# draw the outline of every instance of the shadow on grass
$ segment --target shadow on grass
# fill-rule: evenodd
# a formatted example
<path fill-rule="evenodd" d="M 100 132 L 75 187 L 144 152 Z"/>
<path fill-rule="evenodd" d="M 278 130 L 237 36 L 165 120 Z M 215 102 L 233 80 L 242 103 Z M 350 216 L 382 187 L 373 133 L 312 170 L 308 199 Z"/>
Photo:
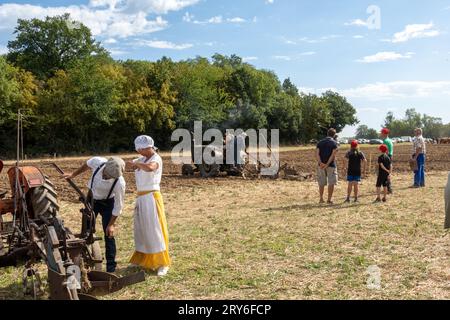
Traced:
<path fill-rule="evenodd" d="M 23 290 L 22 282 L 18 280 L 18 281 L 15 282 L 6 287 L 1 287 L 0 290 L 0 300 L 33 300 L 32 296 L 24 295 Z"/>
<path fill-rule="evenodd" d="M 355 203 L 351 202 L 353 203 L 333 204 L 334 205 L 326 204 L 312 204 L 294 205 L 281 207 L 269 208 L 260 210 L 263 212 L 284 211 L 304 210 L 321 209 L 332 209 L 339 210 L 344 209 L 355 208 L 368 205 L 368 203 L 363 203 L 359 202 Z"/>
<path fill-rule="evenodd" d="M 156 277 L 157 275 L 156 271 L 149 270 L 138 266 L 128 265 L 128 266 L 116 269 L 116 270 L 115 274 L 120 277 L 122 277 L 130 275 L 143 271 L 145 272 L 146 277 L 151 276 L 152 276 Z"/>

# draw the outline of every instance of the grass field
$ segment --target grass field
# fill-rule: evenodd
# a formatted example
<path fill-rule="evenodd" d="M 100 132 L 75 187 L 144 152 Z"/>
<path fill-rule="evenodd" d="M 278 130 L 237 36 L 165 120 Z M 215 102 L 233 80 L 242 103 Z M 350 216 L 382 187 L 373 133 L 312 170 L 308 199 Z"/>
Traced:
<path fill-rule="evenodd" d="M 443 230 L 444 212 L 443 195 L 447 172 L 433 172 L 428 175 L 428 187 L 424 189 L 407 189 L 412 182 L 410 175 L 402 174 L 394 176 L 395 196 L 386 204 L 373 204 L 374 176 L 363 182 L 361 202 L 357 204 L 342 204 L 347 186 L 342 182 L 337 190 L 335 206 L 318 205 L 316 183 L 279 180 L 234 180 L 223 179 L 191 184 L 189 178 L 176 187 L 163 191 L 170 234 L 170 249 L 173 265 L 167 277 L 159 278 L 149 273 L 145 282 L 125 289 L 106 298 L 113 299 L 372 299 L 450 299 L 450 260 L 449 233 Z M 119 221 L 117 241 L 119 274 L 129 274 L 128 261 L 133 251 L 132 213 L 134 206 L 134 195 L 129 193 L 124 212 Z M 20 283 L 23 268 L 0 269 L 0 299 L 23 299 Z M 67 225 L 76 230 L 79 222 L 78 203 L 61 201 L 61 213 Z M 369 275 L 367 271 L 370 266 L 377 266 L 381 272 L 381 289 L 368 289 L 367 282 Z"/>

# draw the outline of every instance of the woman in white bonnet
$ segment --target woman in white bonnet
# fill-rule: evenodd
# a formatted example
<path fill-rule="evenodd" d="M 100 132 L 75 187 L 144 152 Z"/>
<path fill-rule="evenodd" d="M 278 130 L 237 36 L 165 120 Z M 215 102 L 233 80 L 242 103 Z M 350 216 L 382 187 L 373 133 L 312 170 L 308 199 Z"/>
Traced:
<path fill-rule="evenodd" d="M 163 166 L 161 157 L 156 152 L 153 139 L 151 137 L 143 135 L 135 138 L 135 149 L 142 156 L 134 161 L 126 163 L 127 169 L 135 171 L 137 191 L 137 198 L 134 217 L 134 229 L 135 251 L 130 261 L 133 265 L 137 265 L 150 270 L 156 270 L 159 277 L 167 274 L 171 262 L 168 249 L 168 232 L 162 196 L 160 192 L 160 185 Z"/>

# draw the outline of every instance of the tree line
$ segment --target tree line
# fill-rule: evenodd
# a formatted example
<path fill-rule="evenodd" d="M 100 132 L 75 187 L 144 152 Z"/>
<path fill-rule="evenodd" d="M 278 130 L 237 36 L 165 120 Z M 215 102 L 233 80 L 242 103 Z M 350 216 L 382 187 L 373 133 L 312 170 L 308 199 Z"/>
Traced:
<path fill-rule="evenodd" d="M 425 136 L 432 139 L 437 139 L 443 137 L 450 137 L 450 123 L 444 123 L 442 118 L 430 116 L 426 114 L 422 114 L 418 112 L 413 108 L 411 108 L 406 110 L 403 118 L 396 118 L 393 112 L 388 112 L 382 127 L 390 129 L 391 135 L 393 137 L 412 136 L 415 128 L 422 128 Z M 357 128 L 356 135 L 356 139 L 375 139 L 379 138 L 379 130 L 373 129 L 365 125 L 361 125 Z"/>
<path fill-rule="evenodd" d="M 335 127 L 339 133 L 347 125 L 355 125 L 358 121 L 355 108 L 342 96 L 335 92 L 329 91 L 319 96 L 301 93 L 289 78 L 281 81 L 274 72 L 255 68 L 236 55 L 227 56 L 216 54 L 210 58 L 196 57 L 192 59 L 177 61 L 164 57 L 156 61 L 114 60 L 106 49 L 92 37 L 90 29 L 79 23 L 75 29 L 71 17 L 67 14 L 43 19 L 19 20 L 15 30 L 16 38 L 8 43 L 8 53 L 0 58 L 0 154 L 13 154 L 15 149 L 16 113 L 20 109 L 24 115 L 25 152 L 29 154 L 67 154 L 101 152 L 116 152 L 132 150 L 132 139 L 139 134 L 151 134 L 162 148 L 169 148 L 172 131 L 176 128 L 192 129 L 194 121 L 202 121 L 205 128 L 239 128 L 244 129 L 279 128 L 281 143 L 305 143 L 324 136 L 328 127 Z"/>

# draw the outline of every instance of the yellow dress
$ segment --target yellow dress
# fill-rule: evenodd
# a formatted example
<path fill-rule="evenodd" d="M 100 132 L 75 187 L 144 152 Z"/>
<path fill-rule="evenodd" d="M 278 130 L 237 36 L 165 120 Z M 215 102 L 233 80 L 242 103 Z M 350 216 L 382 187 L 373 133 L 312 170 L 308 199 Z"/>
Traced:
<path fill-rule="evenodd" d="M 159 186 L 162 174 L 162 161 L 159 155 L 155 153 L 148 161 L 143 157 L 136 160 L 137 162 L 146 163 L 155 162 L 159 164 L 159 168 L 154 172 L 146 172 L 142 170 L 136 170 L 135 174 L 138 193 L 134 216 L 134 230 L 135 252 L 131 258 L 130 263 L 152 270 L 156 270 L 161 267 L 166 267 L 170 266 L 171 262 L 169 254 L 169 241 L 167 223 L 165 215 L 163 199 Z"/>

